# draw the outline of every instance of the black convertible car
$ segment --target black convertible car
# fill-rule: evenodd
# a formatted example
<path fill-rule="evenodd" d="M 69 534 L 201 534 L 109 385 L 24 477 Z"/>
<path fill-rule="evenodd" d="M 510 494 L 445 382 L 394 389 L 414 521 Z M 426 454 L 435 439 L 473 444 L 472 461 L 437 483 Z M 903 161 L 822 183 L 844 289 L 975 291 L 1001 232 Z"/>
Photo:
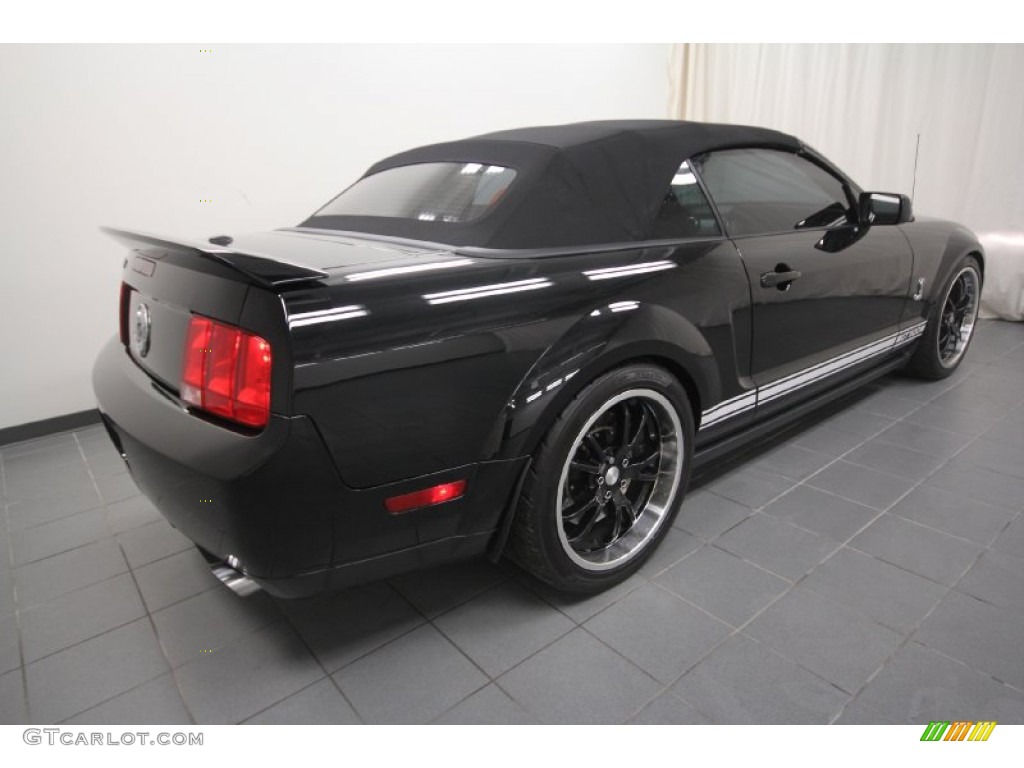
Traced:
<path fill-rule="evenodd" d="M 962 360 L 975 326 L 983 275 L 983 251 L 971 231 L 952 223 L 914 218 L 907 196 L 866 192 L 815 151 L 792 136 L 760 128 L 667 121 L 628 121 L 525 128 L 415 149 L 387 158 L 297 227 L 199 244 L 107 229 L 129 247 L 120 297 L 120 334 L 103 349 L 94 368 L 94 385 L 104 422 L 142 492 L 203 551 L 220 577 L 239 592 L 260 587 L 276 595 L 298 596 L 461 558 L 506 555 L 556 588 L 580 593 L 604 589 L 633 573 L 663 538 L 680 508 L 692 469 L 882 374 L 901 367 L 926 378 L 947 377 Z"/>

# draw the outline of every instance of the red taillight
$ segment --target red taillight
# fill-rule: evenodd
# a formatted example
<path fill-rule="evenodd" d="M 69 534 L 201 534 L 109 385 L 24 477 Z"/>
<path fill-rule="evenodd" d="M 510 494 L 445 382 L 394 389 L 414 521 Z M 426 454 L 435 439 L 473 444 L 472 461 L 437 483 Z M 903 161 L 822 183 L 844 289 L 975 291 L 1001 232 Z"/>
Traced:
<path fill-rule="evenodd" d="M 389 513 L 399 513 L 422 507 L 434 505 L 459 498 L 465 494 L 466 480 L 459 480 L 442 484 L 418 491 L 388 498 L 385 501 L 385 507 Z"/>
<path fill-rule="evenodd" d="M 197 316 L 192 316 L 186 338 L 180 393 L 183 400 L 204 411 L 247 426 L 262 427 L 268 422 L 270 409 L 271 349 L 269 343 L 260 337 L 235 327 Z"/>
<path fill-rule="evenodd" d="M 127 346 L 129 342 L 128 327 L 129 329 L 128 316 L 128 311 L 131 295 L 131 287 L 123 281 L 120 288 L 119 309 L 119 334 L 122 345 Z"/>

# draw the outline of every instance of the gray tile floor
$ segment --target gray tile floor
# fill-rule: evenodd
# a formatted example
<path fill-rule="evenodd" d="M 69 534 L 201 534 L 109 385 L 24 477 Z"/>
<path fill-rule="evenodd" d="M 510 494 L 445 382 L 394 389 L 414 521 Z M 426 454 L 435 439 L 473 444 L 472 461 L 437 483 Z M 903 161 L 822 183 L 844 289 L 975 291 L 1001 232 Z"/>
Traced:
<path fill-rule="evenodd" d="M 894 375 L 719 469 L 695 485 L 669 538 L 638 576 L 605 594 L 581 601 L 555 594 L 510 566 L 470 562 L 300 602 L 237 597 L 215 582 L 195 550 L 138 494 L 102 431 L 96 427 L 0 448 L 4 506 L 0 530 L 0 723 L 428 722 L 909 723 L 958 719 L 1024 722 L 1024 325 L 985 321 L 961 370 L 948 381 L 927 384 Z"/>

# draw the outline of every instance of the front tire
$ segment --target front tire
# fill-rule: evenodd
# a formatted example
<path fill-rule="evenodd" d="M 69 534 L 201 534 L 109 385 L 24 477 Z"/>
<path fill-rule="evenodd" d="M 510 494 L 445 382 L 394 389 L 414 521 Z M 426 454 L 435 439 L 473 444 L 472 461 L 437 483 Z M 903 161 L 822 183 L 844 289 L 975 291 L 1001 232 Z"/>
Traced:
<path fill-rule="evenodd" d="M 692 463 L 693 419 L 686 392 L 677 379 L 664 369 L 651 365 L 632 365 L 606 373 L 587 386 L 559 415 L 533 456 L 514 519 L 510 541 L 510 554 L 523 568 L 561 591 L 592 594 L 622 582 L 638 569 L 665 536 L 682 502 Z"/>
<path fill-rule="evenodd" d="M 970 255 L 964 257 L 957 265 L 932 309 L 926 329 L 913 356 L 907 366 L 908 372 L 922 378 L 936 380 L 948 377 L 958 368 L 967 350 L 976 328 L 982 285 L 980 264 L 975 257 Z"/>

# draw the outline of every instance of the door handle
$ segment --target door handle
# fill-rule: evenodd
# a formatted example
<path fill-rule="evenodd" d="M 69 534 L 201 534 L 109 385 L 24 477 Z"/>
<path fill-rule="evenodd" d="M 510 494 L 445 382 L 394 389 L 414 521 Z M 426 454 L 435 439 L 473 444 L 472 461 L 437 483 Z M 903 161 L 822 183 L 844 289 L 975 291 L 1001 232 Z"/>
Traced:
<path fill-rule="evenodd" d="M 764 288 L 775 287 L 779 290 L 784 291 L 789 289 L 791 283 L 802 276 L 801 271 L 790 270 L 784 265 L 778 265 L 775 270 L 767 272 L 760 275 L 760 285 Z"/>

